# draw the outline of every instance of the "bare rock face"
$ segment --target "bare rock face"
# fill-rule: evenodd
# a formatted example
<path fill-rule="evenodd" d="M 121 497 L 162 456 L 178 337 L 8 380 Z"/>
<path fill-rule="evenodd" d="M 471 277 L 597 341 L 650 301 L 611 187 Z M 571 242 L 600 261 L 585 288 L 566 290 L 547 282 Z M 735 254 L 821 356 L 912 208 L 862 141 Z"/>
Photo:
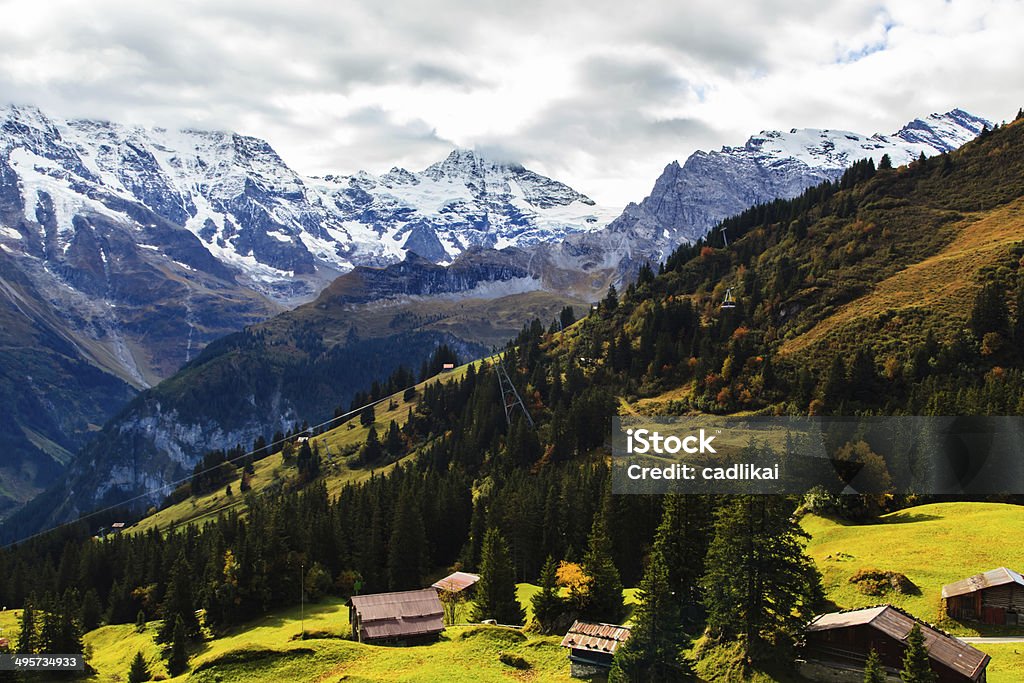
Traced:
<path fill-rule="evenodd" d="M 550 248 L 564 262 L 572 251 L 591 253 L 591 261 L 603 264 L 620 259 L 619 280 L 646 260 L 657 264 L 681 244 L 702 238 L 721 221 L 759 203 L 798 196 L 803 191 L 826 180 L 836 180 L 853 162 L 870 157 L 877 164 L 886 153 L 894 165 L 905 164 L 923 154 L 929 156 L 953 150 L 977 136 L 990 122 L 958 109 L 914 120 L 892 135 L 865 135 L 841 130 L 793 129 L 788 132 L 763 131 L 738 147 L 724 147 L 719 151 L 693 153 L 682 165 L 675 161 L 668 164 L 649 195 L 639 203 L 632 203 L 603 230 L 571 236 L 565 241 L 568 248 Z M 594 255 L 609 250 L 613 253 L 595 259 Z"/>

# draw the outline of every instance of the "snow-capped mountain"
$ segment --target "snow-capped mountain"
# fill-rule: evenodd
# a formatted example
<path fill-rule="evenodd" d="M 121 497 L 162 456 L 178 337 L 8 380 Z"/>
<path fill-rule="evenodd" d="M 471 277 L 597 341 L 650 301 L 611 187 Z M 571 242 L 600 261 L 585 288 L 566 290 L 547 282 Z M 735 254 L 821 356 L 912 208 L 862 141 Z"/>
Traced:
<path fill-rule="evenodd" d="M 66 121 L 48 117 L 35 108 L 9 107 L 0 112 L 0 161 L 7 180 L 17 183 L 25 221 L 37 223 L 41 212 L 53 217 L 55 246 L 63 252 L 75 235 L 75 216 L 98 214 L 126 224 L 137 222 L 124 203 L 140 204 L 170 223 L 188 230 L 210 254 L 258 292 L 284 303 L 309 299 L 338 274 L 359 265 L 381 265 L 402 261 L 409 250 L 435 262 L 445 264 L 469 247 L 526 246 L 601 227 L 617 215 L 569 187 L 514 164 L 497 164 L 467 150 L 454 150 L 448 158 L 418 173 L 396 168 L 379 177 L 363 172 L 350 176 L 304 178 L 289 168 L 265 141 L 228 132 L 152 129 L 88 120 Z M 0 238 L 11 250 L 34 237 L 9 224 Z"/>
<path fill-rule="evenodd" d="M 774 199 L 795 197 L 808 187 L 839 178 L 845 169 L 858 160 L 871 157 L 877 165 L 883 155 L 888 155 L 895 166 L 905 164 L 923 154 L 930 156 L 955 149 L 977 136 L 991 122 L 958 109 L 942 114 L 934 114 L 912 121 L 892 135 L 868 135 L 835 129 L 792 129 L 788 131 L 763 131 L 749 138 L 742 147 L 724 147 L 719 151 L 696 151 L 681 165 L 676 161 L 670 162 L 657 180 L 650 195 L 638 204 L 632 203 L 603 231 L 571 240 L 592 247 L 611 244 L 628 249 L 630 258 L 660 261 L 679 244 L 701 238 L 722 220 L 756 204 Z"/>
<path fill-rule="evenodd" d="M 408 250 L 436 263 L 447 263 L 466 250 L 475 247 L 495 248 L 522 247 L 558 240 L 572 233 L 594 230 L 606 225 L 618 212 L 606 207 L 597 206 L 593 200 L 563 184 L 514 164 L 496 163 L 468 150 L 456 149 L 445 159 L 416 174 L 398 167 L 378 177 L 364 172 L 349 176 L 328 176 L 308 183 L 325 197 L 348 235 L 366 254 L 372 253 L 380 260 L 399 261 Z M 353 262 L 367 262 L 357 256 Z"/>

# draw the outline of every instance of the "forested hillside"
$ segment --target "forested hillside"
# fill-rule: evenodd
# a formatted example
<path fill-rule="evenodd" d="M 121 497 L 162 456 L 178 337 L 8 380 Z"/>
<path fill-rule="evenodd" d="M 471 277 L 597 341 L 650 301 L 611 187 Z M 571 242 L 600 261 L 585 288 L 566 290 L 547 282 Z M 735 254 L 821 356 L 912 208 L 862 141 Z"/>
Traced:
<path fill-rule="evenodd" d="M 695 655 L 724 669 L 786 670 L 800 626 L 824 598 L 817 569 L 802 550 L 806 536 L 792 517 L 801 500 L 788 497 L 611 496 L 607 444 L 612 416 L 621 408 L 658 414 L 760 412 L 767 414 L 1014 414 L 1024 398 L 1024 278 L 1018 271 L 1024 249 L 1024 121 L 987 132 L 961 150 L 898 168 L 859 162 L 838 181 L 811 189 L 799 198 L 757 207 L 725 222 L 729 247 L 715 231 L 706 241 L 678 249 L 657 274 L 649 267 L 623 292 L 611 290 L 592 314 L 563 330 L 558 321 L 533 321 L 504 350 L 503 361 L 535 426 L 517 409 L 507 423 L 503 393 L 492 363 L 477 364 L 457 380 L 429 385 L 403 425 L 374 425 L 392 441 L 387 449 L 373 439 L 349 457 L 354 467 L 377 467 L 399 460 L 401 465 L 330 497 L 316 472 L 263 495 L 251 490 L 244 515 L 232 509 L 207 526 L 93 539 L 85 522 L 0 553 L 0 594 L 8 605 L 34 604 L 51 620 L 64 619 L 85 626 L 163 617 L 162 640 L 172 644 L 200 636 L 195 608 L 205 608 L 205 624 L 214 631 L 299 600 L 299 584 L 338 594 L 411 588 L 450 566 L 537 581 L 544 588 L 534 606 L 540 630 L 556 630 L 574 615 L 612 623 L 624 617 L 621 586 L 640 584 L 646 596 L 635 616 L 636 634 L 617 665 L 631 675 L 658 669 L 681 677 L 689 666 L 675 655 L 688 636 L 707 634 Z M 893 494 L 871 508 L 848 499 L 830 513 L 861 516 L 923 501 Z M 320 461 L 315 438 L 303 442 L 289 468 Z M 43 636 L 31 645 L 38 651 L 71 651 L 74 644 Z M 500 613 L 505 588 L 497 586 L 480 602 Z M 242 462 L 229 481 L 246 476 Z"/>

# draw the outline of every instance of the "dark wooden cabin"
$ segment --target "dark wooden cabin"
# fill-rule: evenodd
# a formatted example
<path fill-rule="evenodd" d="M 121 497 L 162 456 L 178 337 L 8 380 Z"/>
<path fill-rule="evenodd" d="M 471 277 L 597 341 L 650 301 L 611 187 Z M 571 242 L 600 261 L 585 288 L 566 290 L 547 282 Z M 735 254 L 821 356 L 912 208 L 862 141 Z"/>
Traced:
<path fill-rule="evenodd" d="M 986 624 L 1005 625 L 1024 625 L 1024 576 L 1003 566 L 944 586 L 941 591 L 947 614 L 954 619 L 979 621 Z"/>
<path fill-rule="evenodd" d="M 885 668 L 892 674 L 900 669 L 906 648 L 906 639 L 916 622 L 921 628 L 932 668 L 941 683 L 985 683 L 986 669 L 990 659 L 988 655 L 890 605 L 882 605 L 877 607 L 825 614 L 814 619 L 807 627 L 803 656 L 808 660 L 838 670 L 862 670 L 871 648 L 878 653 Z"/>
<path fill-rule="evenodd" d="M 432 588 L 417 590 L 352 596 L 349 601 L 352 637 L 360 642 L 372 642 L 414 643 L 435 641 L 444 629 L 443 609 L 436 590 Z"/>
<path fill-rule="evenodd" d="M 614 655 L 619 646 L 630 637 L 630 629 L 626 626 L 576 620 L 561 642 L 561 646 L 569 649 L 570 671 L 572 677 L 584 678 L 606 673 L 611 668 Z"/>

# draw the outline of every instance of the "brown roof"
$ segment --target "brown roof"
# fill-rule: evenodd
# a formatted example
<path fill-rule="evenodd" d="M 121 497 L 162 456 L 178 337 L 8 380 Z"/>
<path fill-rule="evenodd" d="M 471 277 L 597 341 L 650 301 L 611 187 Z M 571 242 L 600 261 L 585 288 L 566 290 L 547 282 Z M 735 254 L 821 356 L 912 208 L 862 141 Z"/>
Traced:
<path fill-rule="evenodd" d="M 958 639 L 935 628 L 890 605 L 881 605 L 874 607 L 822 615 L 814 619 L 806 629 L 811 632 L 845 628 L 862 625 L 869 625 L 897 640 L 904 642 L 916 622 L 920 626 L 930 658 L 975 681 L 990 661 L 989 656 Z"/>
<path fill-rule="evenodd" d="M 371 639 L 380 638 L 391 638 L 439 633 L 444 630 L 443 619 L 443 610 L 436 591 L 431 588 L 417 590 L 389 593 L 351 596 L 350 602 L 360 617 L 360 623 L 363 637 Z"/>
<path fill-rule="evenodd" d="M 576 620 L 561 642 L 561 647 L 611 654 L 630 636 L 630 629 L 625 626 L 601 623 L 589 622 Z"/>
<path fill-rule="evenodd" d="M 480 576 L 475 574 L 457 571 L 431 585 L 432 587 L 441 590 L 445 590 L 453 592 L 459 592 L 473 585 L 479 581 Z"/>
<path fill-rule="evenodd" d="M 942 591 L 942 598 L 954 597 L 971 593 L 997 586 L 1014 583 L 1024 586 L 1024 577 L 1008 568 L 1001 567 L 943 586 Z"/>

